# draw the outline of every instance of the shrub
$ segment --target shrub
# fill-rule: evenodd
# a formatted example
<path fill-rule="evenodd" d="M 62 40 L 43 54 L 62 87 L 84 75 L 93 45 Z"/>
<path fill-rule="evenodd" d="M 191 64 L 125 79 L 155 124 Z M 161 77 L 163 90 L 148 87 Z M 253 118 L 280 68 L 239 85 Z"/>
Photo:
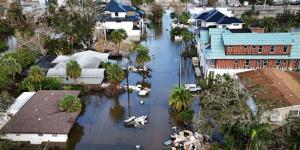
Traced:
<path fill-rule="evenodd" d="M 62 82 L 60 78 L 47 78 L 40 84 L 42 84 L 41 86 L 43 90 L 58 90 L 62 89 Z"/>
<path fill-rule="evenodd" d="M 11 53 L 8 53 L 3 56 L 3 59 L 10 57 L 14 58 L 15 60 L 16 58 L 17 63 L 21 65 L 22 67 L 22 69 L 24 69 L 28 67 L 34 63 L 38 56 L 36 52 L 27 47 L 24 47 L 16 49 L 16 51 Z"/>
<path fill-rule="evenodd" d="M 7 44 L 1 41 L 0 42 L 0 52 L 3 52 L 9 48 Z"/>
<path fill-rule="evenodd" d="M 59 104 L 60 105 L 60 109 L 61 111 L 72 112 L 77 112 L 81 110 L 82 105 L 79 98 L 73 95 L 66 95 L 62 97 Z"/>
<path fill-rule="evenodd" d="M 184 121 L 192 120 L 194 112 L 193 110 L 189 109 L 187 110 L 186 110 L 182 112 L 179 113 L 180 118 Z"/>

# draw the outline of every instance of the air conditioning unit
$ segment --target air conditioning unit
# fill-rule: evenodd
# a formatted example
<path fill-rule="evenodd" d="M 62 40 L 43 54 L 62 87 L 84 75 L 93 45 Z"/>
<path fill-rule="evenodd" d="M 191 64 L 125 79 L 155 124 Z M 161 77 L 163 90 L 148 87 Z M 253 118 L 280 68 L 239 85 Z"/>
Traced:
<path fill-rule="evenodd" d="M 270 116 L 270 121 L 273 122 L 278 122 L 283 121 L 283 119 L 282 115 L 278 112 L 273 112 Z"/>

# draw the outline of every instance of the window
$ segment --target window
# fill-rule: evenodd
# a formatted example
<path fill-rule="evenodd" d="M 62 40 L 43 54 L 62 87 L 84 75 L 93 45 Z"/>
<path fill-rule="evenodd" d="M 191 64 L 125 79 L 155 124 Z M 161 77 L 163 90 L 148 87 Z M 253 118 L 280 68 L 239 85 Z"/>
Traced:
<path fill-rule="evenodd" d="M 121 20 L 116 20 L 117 23 L 121 23 Z"/>
<path fill-rule="evenodd" d="M 236 58 L 234 61 L 235 66 L 236 65 L 238 64 L 238 60 Z"/>
<path fill-rule="evenodd" d="M 270 49 L 270 53 L 274 53 L 274 46 L 271 46 Z"/>
<path fill-rule="evenodd" d="M 286 64 L 287 62 L 287 60 L 283 60 L 283 64 Z"/>
<path fill-rule="evenodd" d="M 294 117 L 296 117 L 300 115 L 299 110 L 290 110 L 289 112 L 289 116 Z"/>
<path fill-rule="evenodd" d="M 287 44 L 286 46 L 285 44 L 283 51 L 283 53 L 286 53 L 288 48 Z"/>
<path fill-rule="evenodd" d="M 52 137 L 57 137 L 59 135 L 55 134 L 52 134 Z"/>
<path fill-rule="evenodd" d="M 256 49 L 256 46 L 253 46 L 253 49 Z"/>
<path fill-rule="evenodd" d="M 38 136 L 43 136 L 43 134 L 39 133 Z"/>
<path fill-rule="evenodd" d="M 244 46 L 244 49 L 247 49 L 248 47 L 249 46 Z"/>
<path fill-rule="evenodd" d="M 229 48 L 233 48 L 232 44 L 230 47 L 229 45 Z"/>
<path fill-rule="evenodd" d="M 245 61 L 245 66 L 249 66 L 250 62 L 249 58 L 248 60 L 247 58 Z"/>
<path fill-rule="evenodd" d="M 115 11 L 115 16 L 119 16 L 117 11 L 116 13 Z"/>
<path fill-rule="evenodd" d="M 266 60 L 263 60 L 263 66 L 267 66 L 268 64 L 268 60 L 264 59 Z"/>
<path fill-rule="evenodd" d="M 234 26 L 239 26 L 239 24 L 231 24 Z"/>
<path fill-rule="evenodd" d="M 281 60 L 279 59 L 277 60 L 276 61 L 276 66 L 279 66 L 281 62 Z"/>
<path fill-rule="evenodd" d="M 16 136 L 21 136 L 21 134 L 16 134 Z"/>
<path fill-rule="evenodd" d="M 66 81 L 69 81 L 69 79 L 70 78 L 66 77 Z"/>
<path fill-rule="evenodd" d="M 263 47 L 261 46 L 259 46 L 258 53 L 262 53 L 262 51 Z"/>

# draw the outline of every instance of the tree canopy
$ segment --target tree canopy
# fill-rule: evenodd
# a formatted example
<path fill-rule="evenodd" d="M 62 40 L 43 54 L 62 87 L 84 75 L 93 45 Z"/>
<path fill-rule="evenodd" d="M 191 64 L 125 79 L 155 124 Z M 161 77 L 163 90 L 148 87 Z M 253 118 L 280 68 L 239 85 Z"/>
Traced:
<path fill-rule="evenodd" d="M 71 60 L 67 63 L 66 72 L 67 76 L 74 79 L 76 82 L 76 78 L 79 78 L 81 74 L 81 70 L 80 65 L 76 62 L 78 61 Z"/>
<path fill-rule="evenodd" d="M 17 63 L 16 59 L 15 59 L 11 57 L 7 57 L 9 58 L 1 59 L 0 61 L 0 65 L 2 65 L 2 70 L 3 68 L 5 72 L 6 71 L 9 75 L 12 75 L 13 79 L 15 79 L 15 75 L 18 73 L 21 73 L 22 69 L 22 66 L 18 63 Z"/>
<path fill-rule="evenodd" d="M 169 104 L 174 111 L 180 112 L 188 109 L 192 103 L 192 95 L 189 90 L 185 89 L 184 87 L 176 86 L 176 87 L 172 89 L 169 98 Z"/>
<path fill-rule="evenodd" d="M 108 66 L 106 70 L 107 79 L 110 83 L 114 84 L 118 84 L 125 78 L 125 74 L 121 67 L 117 64 L 113 64 L 109 66 Z"/>
<path fill-rule="evenodd" d="M 72 112 L 76 112 L 81 111 L 82 104 L 81 103 L 80 99 L 77 97 L 73 95 L 67 95 L 63 96 L 60 100 L 59 107 L 61 111 Z"/>
<path fill-rule="evenodd" d="M 112 31 L 109 36 L 110 40 L 114 43 L 116 44 L 117 55 L 119 55 L 120 45 L 120 43 L 128 37 L 127 34 L 127 32 L 123 29 L 117 29 L 113 31 Z"/>

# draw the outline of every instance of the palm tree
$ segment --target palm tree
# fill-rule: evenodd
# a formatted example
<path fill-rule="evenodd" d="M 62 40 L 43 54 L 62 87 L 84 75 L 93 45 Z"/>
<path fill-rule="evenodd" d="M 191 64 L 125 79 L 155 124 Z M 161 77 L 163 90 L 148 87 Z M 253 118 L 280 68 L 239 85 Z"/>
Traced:
<path fill-rule="evenodd" d="M 77 61 L 72 60 L 67 63 L 66 73 L 68 77 L 69 75 L 69 77 L 74 79 L 75 83 L 77 83 L 77 82 L 76 78 L 80 77 L 81 73 L 81 69 L 79 63 L 78 65 Z"/>
<path fill-rule="evenodd" d="M 116 87 L 119 87 L 120 82 L 125 78 L 125 74 L 121 67 L 117 64 L 113 64 L 109 66 L 108 66 L 106 70 L 107 78 L 108 81 Z"/>
<path fill-rule="evenodd" d="M 120 43 L 128 37 L 126 31 L 123 29 L 119 29 L 112 31 L 110 35 L 109 36 L 112 41 L 112 42 L 116 44 L 117 55 L 119 55 L 120 45 Z"/>
<path fill-rule="evenodd" d="M 188 109 L 190 106 L 192 102 L 192 94 L 186 89 L 184 87 L 176 86 L 176 87 L 172 89 L 169 99 L 169 104 L 174 111 L 180 112 Z"/>
<path fill-rule="evenodd" d="M 184 42 L 183 44 L 185 45 L 185 48 L 188 48 L 190 54 L 190 49 L 192 41 L 194 38 L 194 37 L 193 33 L 189 31 L 186 29 L 184 30 L 182 30 L 181 35 Z"/>
<path fill-rule="evenodd" d="M 1 60 L 0 65 L 4 67 L 2 68 L 9 74 L 13 76 L 13 79 L 15 79 L 15 75 L 18 73 L 21 73 L 22 69 L 22 66 L 18 63 L 17 63 L 16 59 L 12 58 L 13 57 L 8 57 L 8 58 Z"/>
<path fill-rule="evenodd" d="M 42 83 L 45 79 L 45 74 L 41 69 L 39 66 L 35 66 L 31 67 L 31 68 L 29 72 L 28 79 L 28 80 L 35 85 L 39 85 L 39 89 L 41 89 L 41 85 L 39 84 Z"/>

